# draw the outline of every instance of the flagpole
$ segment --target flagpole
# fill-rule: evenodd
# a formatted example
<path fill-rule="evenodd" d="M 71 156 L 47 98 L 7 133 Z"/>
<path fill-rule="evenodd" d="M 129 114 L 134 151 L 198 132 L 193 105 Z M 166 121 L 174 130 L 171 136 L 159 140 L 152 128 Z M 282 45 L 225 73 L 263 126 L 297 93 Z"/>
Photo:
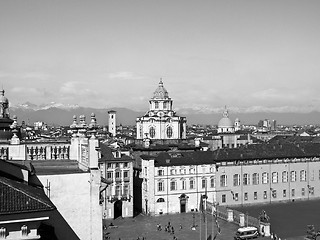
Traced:
<path fill-rule="evenodd" d="M 212 233 L 211 237 L 212 235 L 211 240 L 213 240 L 214 234 L 214 200 L 213 198 L 212 211 Z"/>
<path fill-rule="evenodd" d="M 200 236 L 199 240 L 200 239 L 201 240 L 201 223 L 202 225 L 201 218 L 203 209 L 202 194 L 200 196 L 200 207 L 199 212 L 200 216 L 199 220 L 200 219 L 199 228 L 200 232 L 199 230 Z"/>
<path fill-rule="evenodd" d="M 205 225 L 205 240 L 207 240 L 207 232 L 208 224 L 207 226 L 208 222 L 206 218 L 206 214 L 207 204 L 207 198 L 205 198 L 205 204 L 204 211 Z"/>
<path fill-rule="evenodd" d="M 199 211 L 200 217 L 199 229 L 200 231 L 199 230 L 200 233 L 200 240 L 201 240 L 201 227 L 202 221 L 201 223 L 202 210 Z M 200 201 L 202 202 L 202 198 L 201 196 Z M 201 204 L 203 203 L 201 203 L 199 203 Z"/>
<path fill-rule="evenodd" d="M 205 200 L 204 211 L 205 227 L 205 240 L 207 240 L 207 233 L 208 223 L 206 214 L 207 206 L 207 197 L 208 199 L 207 194 L 207 181 L 205 181 L 205 197 L 204 202 Z"/>

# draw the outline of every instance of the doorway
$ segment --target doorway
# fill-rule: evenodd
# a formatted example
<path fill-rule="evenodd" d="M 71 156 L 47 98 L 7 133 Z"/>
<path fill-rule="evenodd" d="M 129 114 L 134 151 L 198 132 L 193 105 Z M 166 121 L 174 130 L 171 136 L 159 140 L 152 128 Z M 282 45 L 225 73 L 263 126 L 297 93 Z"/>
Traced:
<path fill-rule="evenodd" d="M 179 197 L 180 201 L 180 213 L 185 213 L 186 211 L 186 205 L 188 197 L 184 194 L 183 194 Z"/>
<path fill-rule="evenodd" d="M 117 217 L 122 217 L 122 202 L 121 200 L 117 200 L 114 204 L 114 219 L 119 218 Z"/>

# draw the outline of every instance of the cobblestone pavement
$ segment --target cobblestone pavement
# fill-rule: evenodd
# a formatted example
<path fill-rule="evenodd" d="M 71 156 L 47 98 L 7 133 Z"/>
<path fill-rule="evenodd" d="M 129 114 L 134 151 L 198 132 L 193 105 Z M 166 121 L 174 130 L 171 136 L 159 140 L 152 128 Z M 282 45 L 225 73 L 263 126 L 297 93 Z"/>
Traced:
<path fill-rule="evenodd" d="M 175 236 L 179 240 L 185 240 L 189 239 L 196 240 L 206 240 L 206 236 L 209 240 L 212 233 L 212 217 L 207 215 L 207 224 L 204 223 L 203 218 L 200 223 L 200 213 L 184 213 L 182 214 L 164 215 L 162 216 L 152 217 L 140 215 L 134 218 L 130 218 L 124 219 L 120 218 L 113 220 L 106 220 L 104 224 L 108 226 L 112 221 L 114 227 L 108 227 L 105 231 L 105 236 L 109 236 L 111 240 L 135 240 L 139 239 L 152 240 L 173 240 Z M 236 224 L 227 222 L 220 219 L 218 220 L 221 231 L 221 234 L 217 234 L 217 227 L 214 223 L 213 229 L 214 233 L 213 235 L 217 235 L 216 240 L 232 240 L 238 227 Z M 174 230 L 174 234 L 164 231 L 165 224 L 167 226 L 169 221 Z M 161 224 L 163 230 L 159 231 L 157 230 L 157 224 Z M 196 230 L 191 230 L 194 222 L 196 226 Z M 269 238 L 261 238 L 262 239 L 271 239 Z M 180 230 L 180 223 L 182 228 Z M 205 233 L 207 229 L 207 234 Z"/>

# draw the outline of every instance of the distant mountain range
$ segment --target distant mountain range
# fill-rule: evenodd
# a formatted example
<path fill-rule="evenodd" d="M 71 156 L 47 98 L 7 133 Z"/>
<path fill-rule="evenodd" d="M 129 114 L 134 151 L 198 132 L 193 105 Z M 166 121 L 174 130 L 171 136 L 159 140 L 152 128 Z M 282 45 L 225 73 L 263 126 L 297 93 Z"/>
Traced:
<path fill-rule="evenodd" d="M 126 108 L 117 108 L 103 109 L 83 107 L 76 105 L 66 105 L 52 102 L 52 103 L 45 105 L 38 105 L 28 102 L 25 103 L 13 106 L 10 106 L 10 113 L 11 119 L 15 114 L 18 118 L 18 122 L 25 121 L 28 125 L 38 121 L 45 122 L 50 125 L 54 125 L 67 126 L 72 124 L 74 115 L 76 115 L 79 121 L 79 115 L 85 115 L 88 124 L 90 120 L 91 113 L 95 113 L 99 125 L 108 125 L 108 110 L 116 110 L 117 124 L 128 125 L 134 125 L 136 118 L 142 116 L 148 109 L 144 112 L 140 111 L 136 111 Z M 234 112 L 230 111 L 230 118 L 233 122 L 235 118 L 239 118 L 242 124 L 248 125 L 251 124 L 257 124 L 261 120 L 268 119 L 277 121 L 277 124 L 284 125 L 296 125 L 313 124 L 315 125 L 320 123 L 320 112 L 315 111 L 307 113 L 281 112 L 240 112 Z M 202 110 L 194 109 L 177 109 L 177 115 L 187 117 L 187 125 L 196 124 L 200 124 L 217 125 L 222 116 L 222 112 L 212 111 L 207 113 Z"/>

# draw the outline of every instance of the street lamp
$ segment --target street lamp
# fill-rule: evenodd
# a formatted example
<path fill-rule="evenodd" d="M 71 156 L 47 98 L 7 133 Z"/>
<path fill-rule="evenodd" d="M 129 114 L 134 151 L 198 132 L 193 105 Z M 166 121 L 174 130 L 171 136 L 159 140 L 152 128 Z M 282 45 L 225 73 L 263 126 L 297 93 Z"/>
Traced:
<path fill-rule="evenodd" d="M 195 214 L 194 211 L 192 215 L 193 217 L 193 223 L 191 229 L 192 230 L 196 230 L 195 219 Z"/>

